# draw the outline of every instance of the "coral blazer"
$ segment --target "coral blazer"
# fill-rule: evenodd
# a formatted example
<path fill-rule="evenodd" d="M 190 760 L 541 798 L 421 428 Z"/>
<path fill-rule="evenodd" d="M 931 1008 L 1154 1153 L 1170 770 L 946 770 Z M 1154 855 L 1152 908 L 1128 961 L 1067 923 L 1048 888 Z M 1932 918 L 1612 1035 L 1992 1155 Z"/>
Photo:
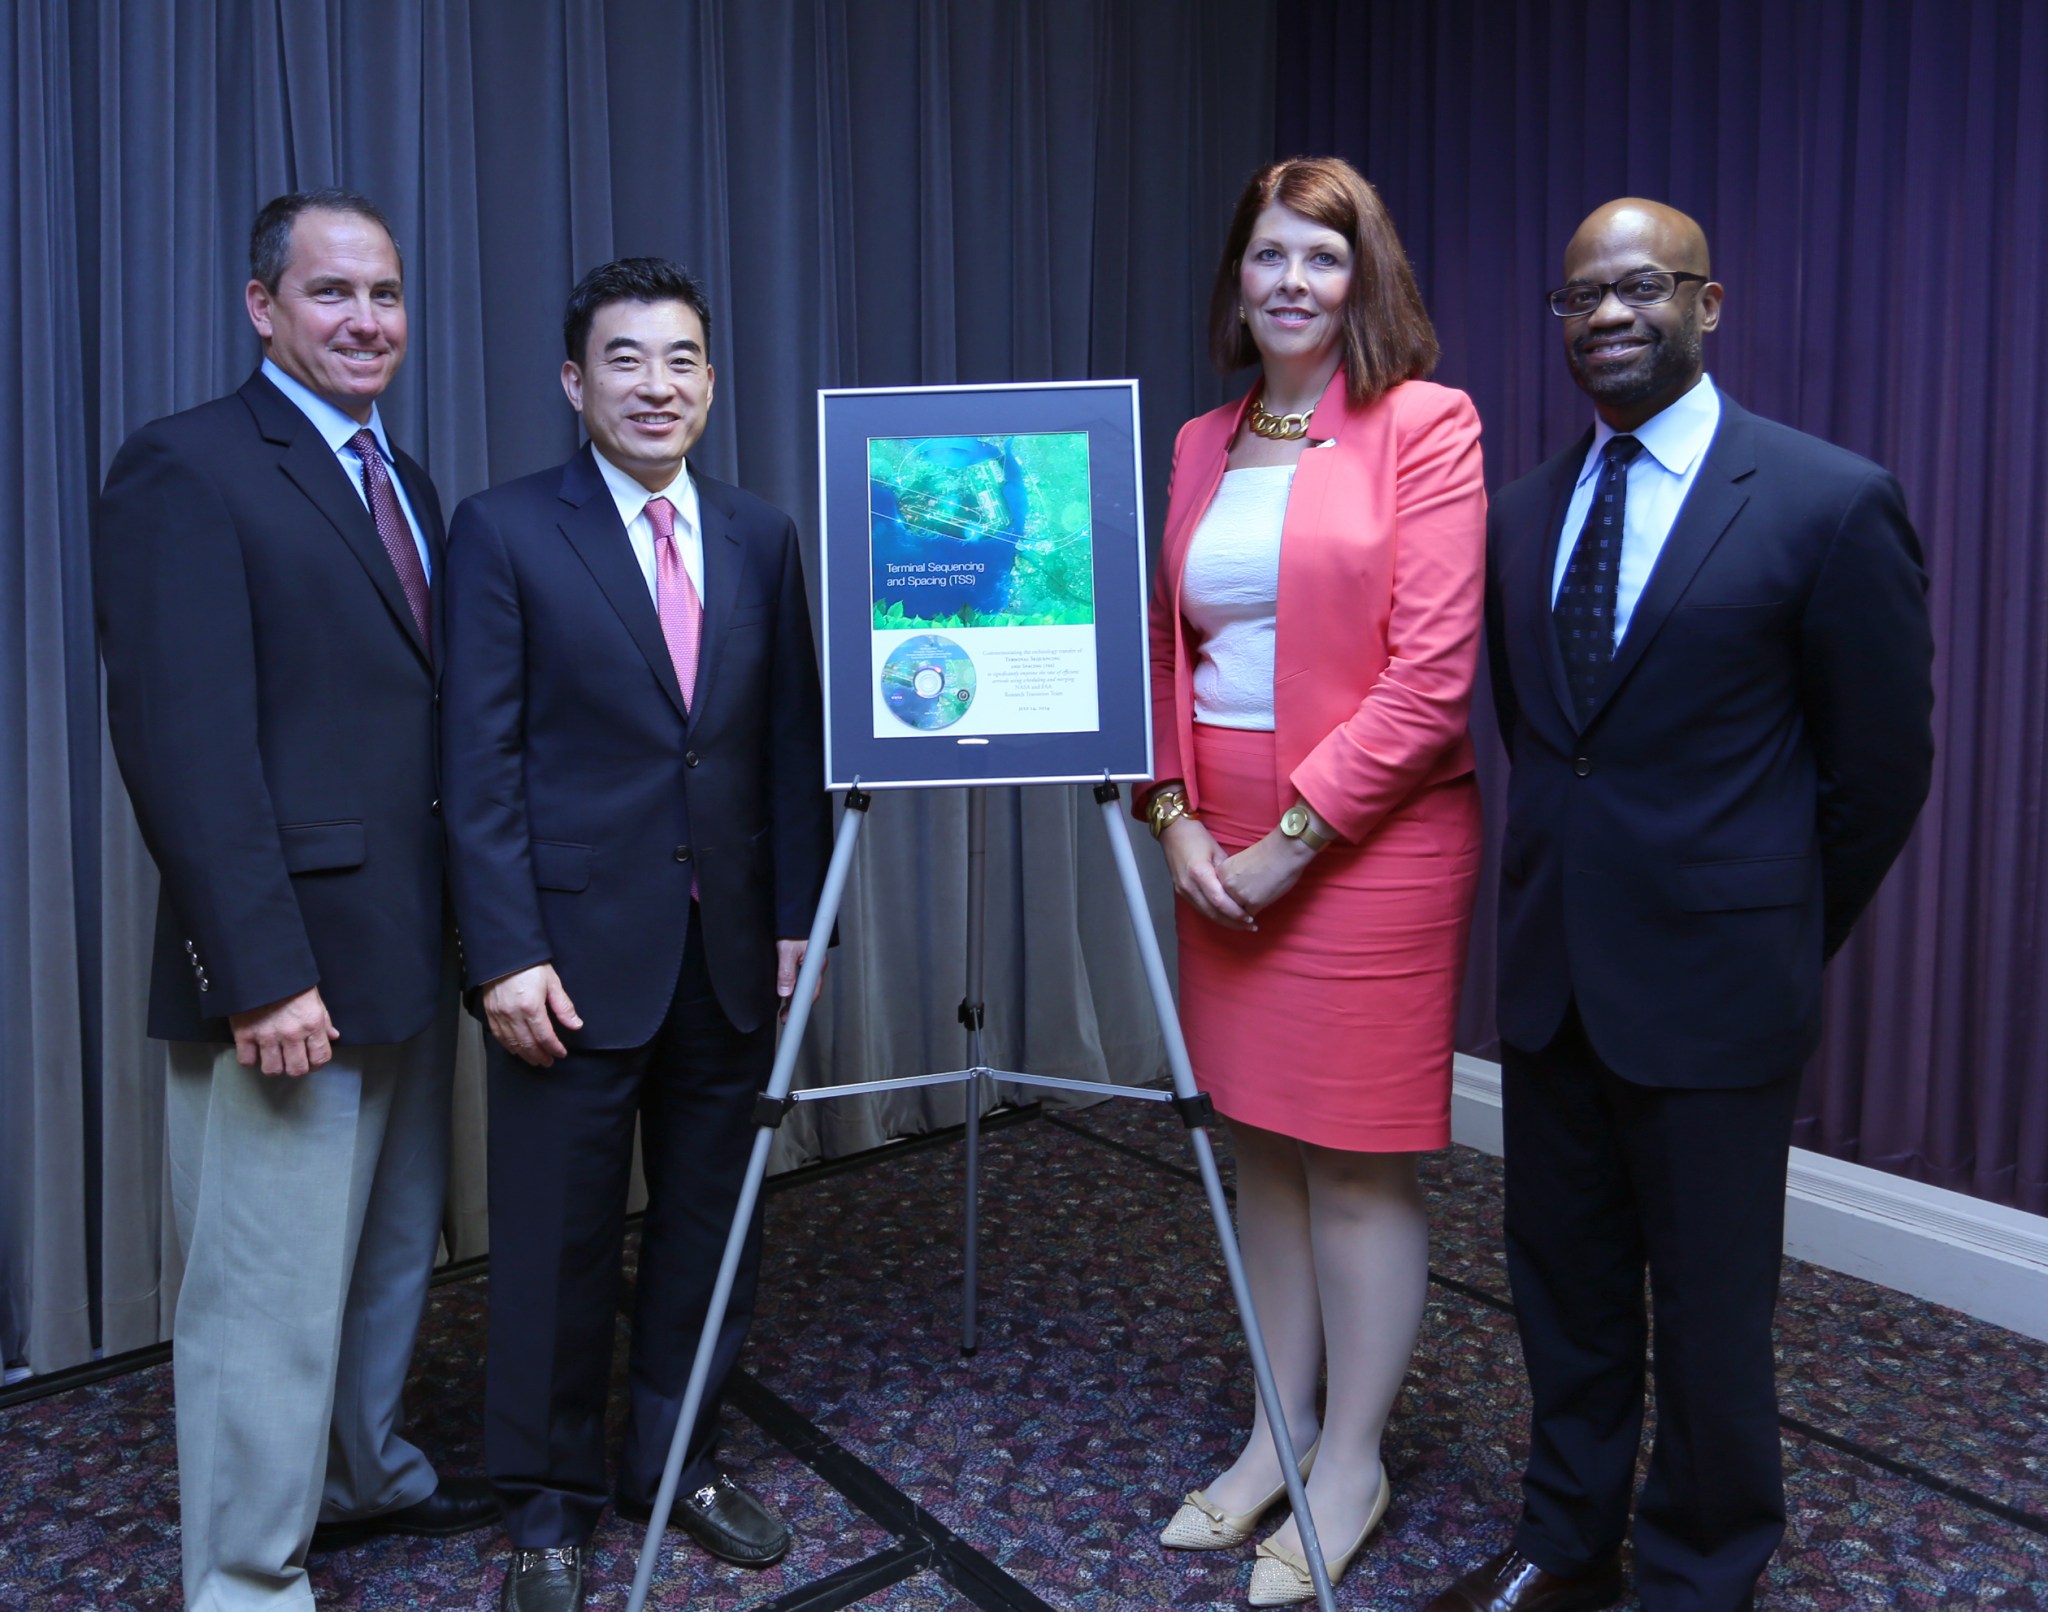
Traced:
<path fill-rule="evenodd" d="M 1420 790 L 1473 771 L 1473 749 L 1467 726 L 1482 624 L 1486 509 L 1477 411 L 1464 393 L 1427 382 L 1405 382 L 1364 408 L 1350 404 L 1341 367 L 1317 406 L 1313 424 L 1333 440 L 1304 450 L 1293 480 L 1283 527 L 1278 589 L 1275 671 L 1275 821 L 1299 793 L 1346 841 L 1359 842 Z M 1227 450 L 1249 405 L 1249 395 L 1186 423 L 1177 442 L 1150 629 L 1155 777 L 1185 779 L 1192 808 L 1200 810 L 1202 785 L 1194 767 L 1192 674 L 1197 646 L 1179 608 L 1189 543 L 1222 480 Z"/>

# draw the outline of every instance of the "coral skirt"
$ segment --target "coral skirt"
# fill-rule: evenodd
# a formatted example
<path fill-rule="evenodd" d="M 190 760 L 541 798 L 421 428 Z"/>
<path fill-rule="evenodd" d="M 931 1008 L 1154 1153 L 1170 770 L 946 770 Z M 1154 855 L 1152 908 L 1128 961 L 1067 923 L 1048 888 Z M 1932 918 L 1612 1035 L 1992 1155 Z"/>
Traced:
<path fill-rule="evenodd" d="M 1481 819 L 1476 783 L 1470 775 L 1424 789 L 1389 816 L 1361 844 L 1333 843 L 1316 857 L 1293 888 L 1260 915 L 1256 934 L 1227 930 L 1177 902 L 1180 1014 L 1197 1082 L 1227 1118 L 1321 1146 L 1350 1151 L 1419 1151 L 1447 1146 L 1455 1021 L 1481 860 Z M 1194 754 L 1203 823 L 1228 852 L 1240 850 L 1274 827 L 1276 792 L 1272 734 L 1195 724 Z"/>

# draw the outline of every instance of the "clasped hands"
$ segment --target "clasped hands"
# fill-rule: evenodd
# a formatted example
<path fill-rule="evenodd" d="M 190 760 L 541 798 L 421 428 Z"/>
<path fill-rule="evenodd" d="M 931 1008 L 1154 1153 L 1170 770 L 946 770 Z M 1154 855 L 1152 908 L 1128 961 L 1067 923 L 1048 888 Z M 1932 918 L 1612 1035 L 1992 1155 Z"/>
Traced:
<path fill-rule="evenodd" d="M 1203 916 L 1229 929 L 1256 931 L 1256 916 L 1290 890 L 1317 853 L 1302 841 L 1282 835 L 1277 828 L 1236 854 L 1227 853 L 1197 818 L 1184 815 L 1168 825 L 1161 836 L 1161 844 L 1177 894 Z"/>
<path fill-rule="evenodd" d="M 541 963 L 495 979 L 484 986 L 482 998 L 487 1026 L 496 1040 L 512 1055 L 533 1066 L 547 1068 L 568 1054 L 557 1027 L 579 1029 L 583 1023 L 551 963 Z M 786 1022 L 800 969 L 807 951 L 807 939 L 777 939 L 777 993 L 780 999 L 779 1020 Z M 821 966 L 812 1001 L 821 993 L 824 974 Z"/>

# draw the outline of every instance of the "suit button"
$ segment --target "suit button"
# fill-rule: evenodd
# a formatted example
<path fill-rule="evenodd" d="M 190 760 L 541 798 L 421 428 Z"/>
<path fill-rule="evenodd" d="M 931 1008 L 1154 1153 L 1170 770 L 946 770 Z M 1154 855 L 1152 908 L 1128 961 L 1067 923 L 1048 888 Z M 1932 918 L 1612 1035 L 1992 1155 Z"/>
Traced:
<path fill-rule="evenodd" d="M 1575 774 L 1582 778 L 1589 776 L 1594 768 L 1591 759 L 1585 756 L 1579 756 L 1573 759 L 1572 766 Z"/>
<path fill-rule="evenodd" d="M 437 797 L 430 804 L 430 812 L 432 815 L 439 816 L 441 812 L 441 804 Z"/>
<path fill-rule="evenodd" d="M 688 844 L 677 846 L 674 851 L 674 860 L 679 863 L 687 863 L 691 858 L 691 849 Z"/>
<path fill-rule="evenodd" d="M 686 766 L 694 768 L 698 765 L 700 759 L 696 752 L 693 750 L 686 752 L 685 758 Z"/>

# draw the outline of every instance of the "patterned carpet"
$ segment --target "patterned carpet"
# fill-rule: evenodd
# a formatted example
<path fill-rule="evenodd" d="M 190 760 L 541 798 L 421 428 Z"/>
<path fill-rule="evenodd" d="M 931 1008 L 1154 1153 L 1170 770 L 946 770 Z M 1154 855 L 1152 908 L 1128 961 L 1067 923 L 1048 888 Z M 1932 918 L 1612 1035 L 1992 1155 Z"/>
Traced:
<path fill-rule="evenodd" d="M 728 1464 L 792 1522 L 799 1542 L 781 1565 L 759 1574 L 718 1566 L 673 1532 L 655 1580 L 654 1606 L 820 1612 L 833 1607 L 1124 1610 L 1241 1604 L 1251 1553 L 1164 1554 L 1152 1536 L 1181 1493 L 1214 1473 L 1249 1417 L 1249 1378 L 1185 1133 L 1160 1104 L 1113 1103 L 986 1130 L 980 1336 L 972 1358 L 959 1351 L 960 1148 L 909 1144 L 775 1184 L 760 1316 L 727 1417 Z M 1789 1265 L 1779 1332 L 1791 1529 L 1763 1587 L 1768 1608 L 2048 1606 L 2048 1347 L 1848 1278 Z M 1436 1274 L 1425 1331 L 1386 1450 L 1395 1493 L 1385 1528 L 1338 1592 L 1346 1608 L 1413 1607 L 1508 1535 L 1527 1410 L 1500 1252 L 1498 1162 L 1455 1148 L 1428 1161 Z M 0 1409 L 0 1608 L 150 1612 L 180 1606 L 168 1364 L 160 1361 Z M 322 1609 L 495 1607 L 503 1547 L 486 1532 L 452 1541 L 376 1541 L 312 1560 Z M 474 1275 L 436 1287 L 410 1393 L 416 1438 L 448 1470 L 477 1470 L 485 1280 Z M 639 1531 L 610 1519 L 599 1532 L 594 1608 L 624 1607 Z"/>

